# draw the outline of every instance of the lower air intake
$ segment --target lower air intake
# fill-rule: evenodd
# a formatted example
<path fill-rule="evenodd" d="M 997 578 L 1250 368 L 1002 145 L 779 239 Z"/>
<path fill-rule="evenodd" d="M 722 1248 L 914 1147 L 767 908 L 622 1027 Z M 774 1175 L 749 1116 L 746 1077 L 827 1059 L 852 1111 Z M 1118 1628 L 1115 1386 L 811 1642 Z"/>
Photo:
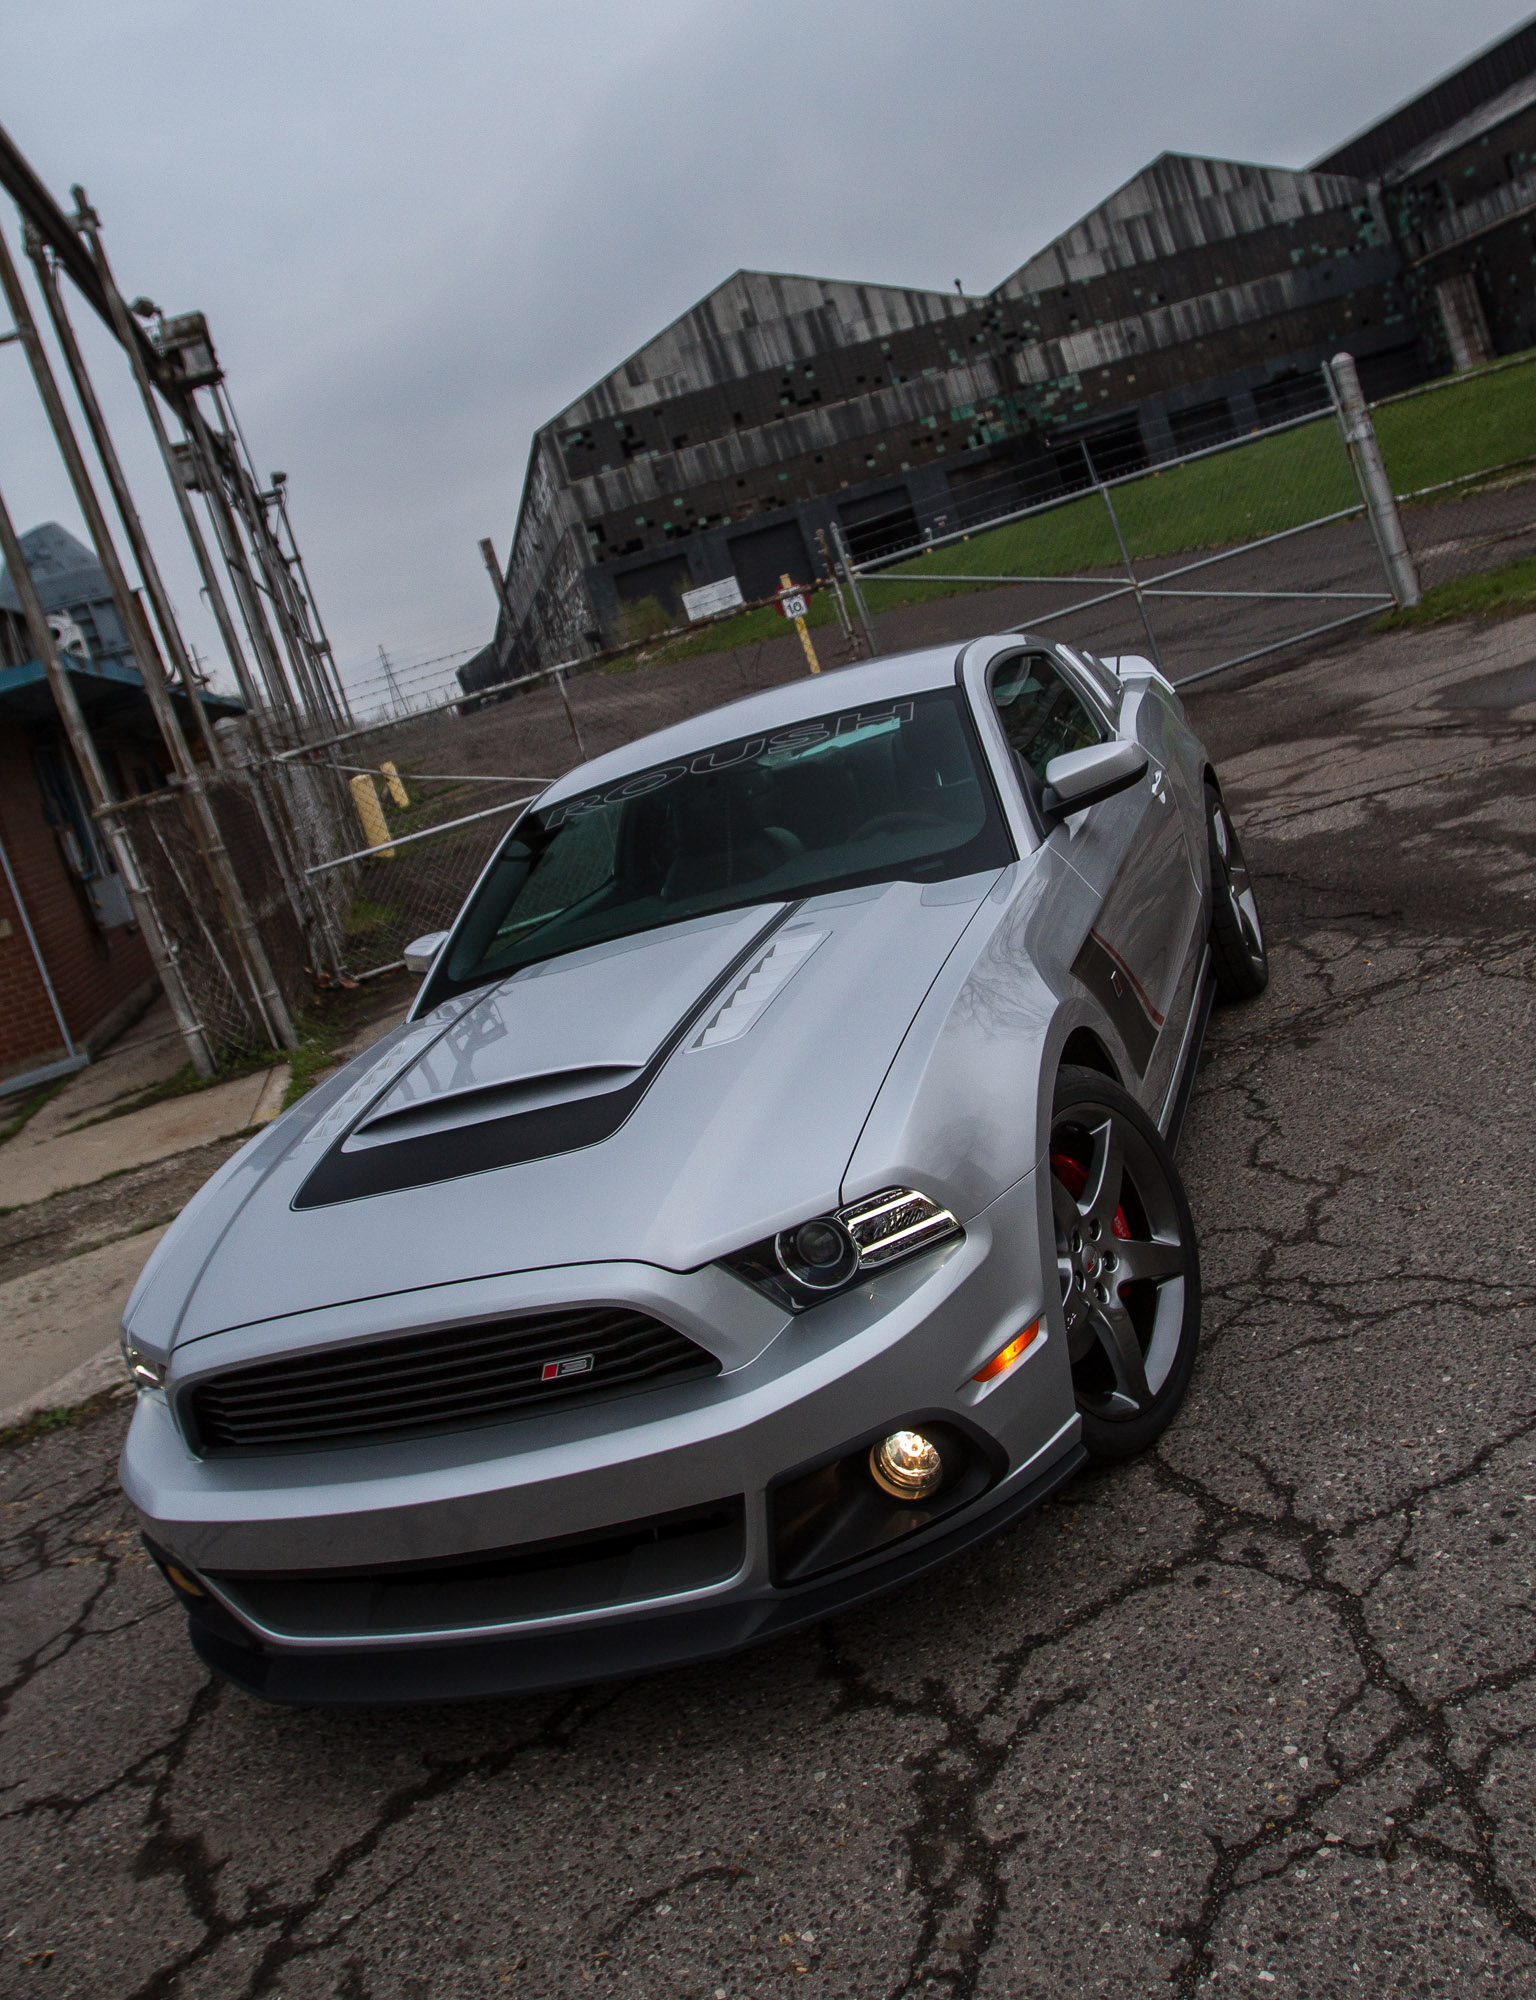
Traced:
<path fill-rule="evenodd" d="M 374 1340 L 235 1368 L 189 1390 L 178 1406 L 190 1443 L 205 1454 L 284 1450 L 378 1441 L 468 1427 L 719 1372 L 719 1361 L 680 1333 L 647 1315 L 619 1306 L 549 1312 Z"/>

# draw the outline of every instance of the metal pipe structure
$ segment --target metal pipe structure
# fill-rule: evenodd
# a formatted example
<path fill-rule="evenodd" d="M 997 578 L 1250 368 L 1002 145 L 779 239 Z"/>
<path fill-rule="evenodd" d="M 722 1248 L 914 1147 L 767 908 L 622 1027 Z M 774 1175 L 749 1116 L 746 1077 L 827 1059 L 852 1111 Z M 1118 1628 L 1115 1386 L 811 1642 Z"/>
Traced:
<path fill-rule="evenodd" d="M 268 618 L 269 607 L 282 641 L 299 710 L 310 726 L 300 734 L 331 728 L 338 719 L 312 677 L 309 661 L 288 626 L 284 608 L 268 571 L 245 498 L 242 469 L 225 439 L 214 436 L 193 394 L 189 394 L 179 408 L 190 451 L 200 470 L 200 486 L 217 525 L 227 567 L 235 581 L 247 627 L 260 654 L 267 674 L 286 686 L 285 672 Z M 238 529 L 242 521 L 246 532 L 243 542 Z"/>
<path fill-rule="evenodd" d="M 1405 609 L 1420 602 L 1420 586 L 1372 421 L 1362 392 L 1354 357 L 1345 351 L 1335 356 L 1326 371 L 1337 396 L 1342 428 L 1367 509 L 1389 587 L 1398 606 Z"/>
<path fill-rule="evenodd" d="M 111 784 L 61 659 L 4 500 L 0 495 L 0 551 L 18 594 L 30 640 L 43 667 L 61 720 L 96 815 L 105 828 L 118 869 L 194 1067 L 203 1078 L 215 1074 L 216 1064 L 205 1030 L 196 1017 L 127 832 L 115 814 Z"/>
<path fill-rule="evenodd" d="M 164 688 L 152 678 L 145 686 L 183 782 L 191 822 L 227 921 L 262 1023 L 275 1047 L 297 1048 L 298 1038 L 259 931 L 251 913 L 206 792 L 200 770 L 192 758 Z M 184 487 L 180 481 L 147 369 L 132 337 L 127 308 L 115 284 L 100 241 L 99 223 L 80 188 L 75 188 L 80 221 L 124 347 L 129 357 L 165 466 L 204 563 L 206 558 Z M 217 588 L 210 566 L 207 579 Z"/>
<path fill-rule="evenodd" d="M 266 584 L 266 592 L 295 675 L 323 729 L 350 719 L 350 710 L 336 702 L 323 651 L 310 632 L 306 609 L 280 546 L 271 529 L 265 505 L 249 463 L 249 456 L 220 383 L 211 384 L 213 401 L 222 423 L 222 434 L 215 440 L 193 396 L 187 398 L 194 421 L 204 430 L 207 445 L 232 492 L 236 510 L 245 523 L 247 539 Z"/>
<path fill-rule="evenodd" d="M 46 248 L 33 231 L 27 231 L 26 244 L 55 333 L 137 567 L 145 585 L 166 650 L 200 727 L 216 769 L 220 759 L 199 696 L 197 682 L 166 590 L 144 530 L 71 325 Z M 130 644 L 139 652 L 136 636 L 140 615 L 136 598 L 130 611 L 119 609 Z M 6 286 L 14 317 L 20 292 L 13 270 Z M 28 353 L 43 353 L 34 328 Z M 98 552 L 111 580 L 113 571 L 98 541 Z M 163 670 L 157 653 L 155 667 L 158 676 Z M 103 519 L 103 539 L 110 544 Z M 39 377 L 40 392 L 49 400 Z"/>
<path fill-rule="evenodd" d="M 294 739 L 303 741 L 305 732 L 302 702 L 296 701 L 277 655 L 261 609 L 257 587 L 249 570 L 218 470 L 199 430 L 184 423 L 185 447 L 197 490 L 202 491 L 213 531 L 266 692 L 265 709 L 279 724 L 285 721 Z M 180 486 L 189 535 L 196 535 L 195 546 L 204 546 L 196 526 L 179 460 L 173 474 Z M 253 693 L 253 713 L 260 716 L 263 704 Z M 225 619 L 230 615 L 221 591 L 218 598 Z"/>

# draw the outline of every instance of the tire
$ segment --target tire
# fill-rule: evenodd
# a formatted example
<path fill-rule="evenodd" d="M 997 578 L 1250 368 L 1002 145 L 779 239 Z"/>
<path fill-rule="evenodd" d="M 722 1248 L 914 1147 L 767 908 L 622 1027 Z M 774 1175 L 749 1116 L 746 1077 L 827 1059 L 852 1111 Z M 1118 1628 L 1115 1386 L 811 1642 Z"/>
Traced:
<path fill-rule="evenodd" d="M 1053 1102 L 1049 1178 L 1068 1352 L 1084 1447 L 1095 1461 L 1110 1462 L 1132 1457 L 1152 1444 L 1172 1419 L 1190 1383 L 1199 1342 L 1200 1294 L 1198 1252 L 1190 1210 L 1171 1151 L 1146 1113 L 1122 1087 L 1096 1071 L 1067 1066 L 1059 1072 Z"/>
<path fill-rule="evenodd" d="M 1215 786 L 1208 781 L 1204 787 L 1212 901 L 1209 934 L 1213 970 L 1218 996 L 1226 1002 L 1253 998 L 1267 986 L 1269 975 L 1267 952 L 1250 873 L 1236 830 Z"/>

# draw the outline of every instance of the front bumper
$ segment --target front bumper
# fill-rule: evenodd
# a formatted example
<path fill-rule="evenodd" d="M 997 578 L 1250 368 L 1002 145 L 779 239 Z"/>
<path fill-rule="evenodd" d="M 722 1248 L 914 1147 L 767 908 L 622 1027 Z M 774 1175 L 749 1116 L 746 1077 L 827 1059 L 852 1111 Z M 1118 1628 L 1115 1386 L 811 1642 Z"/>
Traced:
<path fill-rule="evenodd" d="M 180 1571 L 196 1650 L 219 1673 L 271 1699 L 311 1702 L 463 1697 L 584 1682 L 732 1651 L 812 1621 L 906 1580 L 1015 1519 L 1072 1473 L 1082 1460 L 1063 1340 L 1050 1334 L 1056 1288 L 1031 1175 L 967 1225 L 966 1234 L 791 1321 L 720 1270 L 677 1275 L 631 1265 L 528 1275 L 452 1288 L 453 1301 L 411 1298 L 408 1311 L 508 1312 L 558 1299 L 621 1298 L 655 1312 L 721 1355 L 722 1374 L 593 1406 L 394 1444 L 199 1460 L 186 1448 L 163 1397 L 142 1395 L 123 1455 L 123 1482 L 161 1566 Z M 524 1604 L 516 1614 L 389 1630 L 349 1614 L 344 1573 L 383 1564 L 419 1570 L 724 1502 L 738 1508 L 741 1538 L 729 1573 L 681 1589 L 622 1582 L 606 1602 Z M 775 1561 L 772 1493 L 789 1472 L 835 1458 L 856 1441 L 915 1418 L 952 1423 L 975 1442 L 986 1476 L 933 1520 L 826 1573 L 787 1583 Z M 380 1321 L 374 1305 L 212 1336 L 176 1352 L 172 1379 L 323 1333 Z M 337 1573 L 336 1618 L 282 1615 L 284 1578 L 323 1578 Z M 1010 1372 L 979 1388 L 974 1372 L 1036 1316 L 1045 1333 Z"/>

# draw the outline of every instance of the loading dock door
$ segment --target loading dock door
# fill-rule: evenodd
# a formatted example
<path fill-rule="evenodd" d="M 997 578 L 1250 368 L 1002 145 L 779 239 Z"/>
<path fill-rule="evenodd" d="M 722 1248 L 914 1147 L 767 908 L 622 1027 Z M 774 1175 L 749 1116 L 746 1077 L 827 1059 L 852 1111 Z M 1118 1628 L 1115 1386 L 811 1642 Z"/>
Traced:
<path fill-rule="evenodd" d="M 809 583 L 816 574 L 799 523 L 792 520 L 732 537 L 728 546 L 733 569 L 745 599 L 750 602 L 772 597 L 779 589 L 781 576 L 787 574 L 796 582 Z"/>
<path fill-rule="evenodd" d="M 656 599 L 665 611 L 682 623 L 681 594 L 693 581 L 686 557 L 674 556 L 616 574 L 613 582 L 620 600 L 637 603 L 648 597 Z"/>
<path fill-rule="evenodd" d="M 880 493 L 840 504 L 838 512 L 850 553 L 856 562 L 870 561 L 919 544 L 922 537 L 906 486 L 897 486 Z"/>

